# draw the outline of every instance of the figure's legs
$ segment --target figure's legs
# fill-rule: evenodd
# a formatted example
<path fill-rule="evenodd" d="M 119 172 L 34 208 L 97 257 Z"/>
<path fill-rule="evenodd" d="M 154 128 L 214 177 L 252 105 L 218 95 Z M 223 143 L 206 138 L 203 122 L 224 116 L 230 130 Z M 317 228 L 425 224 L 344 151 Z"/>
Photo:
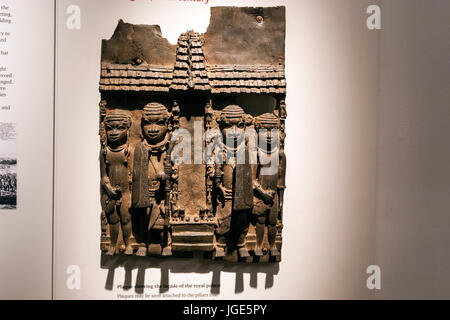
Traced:
<path fill-rule="evenodd" d="M 237 234 L 238 236 L 237 241 L 237 245 L 239 256 L 242 258 L 246 258 L 250 256 L 250 255 L 245 247 L 245 242 L 249 227 L 249 214 L 248 210 L 244 210 L 246 211 L 239 212 L 235 212 L 233 218 L 236 223 L 233 227 L 236 227 Z"/>
<path fill-rule="evenodd" d="M 275 196 L 274 203 L 270 209 L 269 210 L 268 232 L 268 239 L 270 247 L 270 252 L 272 256 L 278 256 L 281 254 L 275 244 L 277 229 L 276 227 L 278 215 L 278 198 L 279 197 Z"/>
<path fill-rule="evenodd" d="M 129 210 L 131 206 L 131 194 L 128 192 L 122 195 L 122 203 L 120 207 L 120 215 L 123 234 L 123 236 L 126 247 L 125 251 L 125 255 L 132 255 L 133 253 L 133 249 L 131 243 L 132 230 L 131 219 L 130 211 Z"/>
<path fill-rule="evenodd" d="M 160 235 L 161 239 L 162 247 L 162 251 L 161 255 L 164 256 L 171 256 L 172 254 L 171 246 L 170 241 L 170 236 L 169 232 L 165 227 L 164 230 L 162 230 Z"/>
<path fill-rule="evenodd" d="M 255 252 L 255 256 L 263 256 L 262 246 L 264 237 L 266 215 L 264 214 L 257 216 L 256 225 L 256 246 L 254 252 Z"/>
<path fill-rule="evenodd" d="M 155 242 L 160 244 L 162 248 L 162 255 L 167 256 L 172 254 L 169 240 L 166 236 L 168 233 L 161 225 L 161 218 L 164 214 L 163 210 L 163 203 L 158 202 L 153 199 L 151 203 L 151 207 L 149 209 L 149 219 L 147 225 L 147 251 L 149 253 L 150 245 Z"/>
<path fill-rule="evenodd" d="M 136 235 L 136 239 L 138 243 L 138 249 L 136 253 L 136 256 L 146 256 L 147 254 L 147 248 L 149 241 L 148 242 L 149 233 L 148 229 L 149 217 L 150 212 L 152 208 L 152 205 L 150 208 L 146 208 L 142 209 L 138 212 L 137 217 L 138 225 L 136 229 L 138 231 Z"/>
<path fill-rule="evenodd" d="M 103 210 L 102 209 L 101 216 L 101 235 L 102 237 L 106 237 L 107 235 L 107 226 L 108 224 L 105 211 Z"/>
<path fill-rule="evenodd" d="M 115 254 L 117 243 L 120 225 L 119 224 L 120 220 L 119 215 L 115 206 L 114 202 L 110 202 L 110 204 L 113 204 L 112 209 L 110 205 L 106 210 L 106 213 L 110 227 L 110 232 L 111 242 L 110 247 L 106 254 L 106 255 L 111 256 Z"/>
<path fill-rule="evenodd" d="M 267 206 L 260 201 L 258 201 L 257 203 L 256 201 L 254 208 L 253 207 L 253 212 L 255 219 L 256 244 L 254 252 L 255 256 L 259 257 L 263 256 L 262 246 L 264 237 L 265 227 L 266 222 L 267 218 Z"/>
<path fill-rule="evenodd" d="M 218 258 L 223 258 L 226 254 L 226 250 L 228 239 L 230 229 L 231 219 L 231 209 L 232 211 L 231 201 L 227 201 L 221 206 L 217 207 L 217 217 L 219 221 L 219 225 L 216 231 L 216 246 L 215 251 L 216 249 L 215 256 Z"/>
<path fill-rule="evenodd" d="M 102 209 L 100 222 L 101 220 L 101 245 L 102 251 L 106 252 L 111 242 L 110 240 L 111 240 L 109 236 L 109 225 L 106 212 L 107 203 L 106 205 L 107 198 L 107 194 L 102 194 L 101 197 L 101 207 Z"/>
<path fill-rule="evenodd" d="M 168 226 L 164 225 L 163 230 L 161 233 L 161 244 L 162 250 L 161 255 L 164 256 L 171 256 L 172 254 L 170 236 Z M 165 207 L 163 202 L 160 206 L 161 214 L 164 219 L 165 216 Z"/>

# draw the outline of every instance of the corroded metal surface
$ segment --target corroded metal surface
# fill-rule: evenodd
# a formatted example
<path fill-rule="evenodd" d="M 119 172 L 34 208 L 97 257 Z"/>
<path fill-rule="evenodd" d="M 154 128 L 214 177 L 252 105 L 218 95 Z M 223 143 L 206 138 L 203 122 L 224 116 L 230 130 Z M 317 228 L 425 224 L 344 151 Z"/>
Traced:
<path fill-rule="evenodd" d="M 103 41 L 99 88 L 101 95 L 100 112 L 101 218 L 101 249 L 107 255 L 119 254 L 144 256 L 149 255 L 171 256 L 181 252 L 199 251 L 214 259 L 251 262 L 280 262 L 282 236 L 283 204 L 286 168 L 286 158 L 284 153 L 286 108 L 286 82 L 284 66 L 285 7 L 256 8 L 234 7 L 216 7 L 211 9 L 211 22 L 205 35 L 190 30 L 181 34 L 176 45 L 172 45 L 163 37 L 159 26 L 133 25 L 120 21 L 111 39 Z M 264 174 L 270 164 L 274 164 L 274 171 Z"/>

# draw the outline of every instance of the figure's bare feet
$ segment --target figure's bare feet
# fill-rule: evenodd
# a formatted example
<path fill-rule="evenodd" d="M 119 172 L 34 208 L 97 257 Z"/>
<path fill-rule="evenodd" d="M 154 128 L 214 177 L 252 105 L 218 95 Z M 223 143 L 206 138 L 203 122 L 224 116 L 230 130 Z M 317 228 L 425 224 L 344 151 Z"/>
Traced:
<path fill-rule="evenodd" d="M 126 255 L 133 255 L 133 249 L 131 245 L 127 245 L 125 250 L 124 253 Z"/>
<path fill-rule="evenodd" d="M 239 247 L 239 256 L 242 258 L 246 258 L 250 257 L 250 255 L 248 251 L 245 247 L 241 247 L 240 249 Z"/>
<path fill-rule="evenodd" d="M 223 247 L 216 247 L 215 253 L 215 257 L 217 258 L 221 258 L 225 257 L 225 248 Z"/>
<path fill-rule="evenodd" d="M 137 256 L 145 257 L 147 254 L 147 247 L 143 246 L 140 246 L 137 251 L 136 253 L 136 257 Z"/>
<path fill-rule="evenodd" d="M 108 256 L 114 256 L 115 254 L 116 249 L 115 246 L 110 246 L 108 250 L 105 255 Z"/>
<path fill-rule="evenodd" d="M 260 257 L 264 255 L 262 249 L 260 247 L 256 247 L 254 250 L 254 252 L 255 256 L 256 256 Z"/>
<path fill-rule="evenodd" d="M 162 256 L 171 256 L 172 254 L 171 247 L 169 246 L 167 246 L 163 248 L 162 251 Z"/>
<path fill-rule="evenodd" d="M 280 256 L 280 253 L 276 246 L 272 246 L 270 250 L 271 257 L 272 256 Z"/>

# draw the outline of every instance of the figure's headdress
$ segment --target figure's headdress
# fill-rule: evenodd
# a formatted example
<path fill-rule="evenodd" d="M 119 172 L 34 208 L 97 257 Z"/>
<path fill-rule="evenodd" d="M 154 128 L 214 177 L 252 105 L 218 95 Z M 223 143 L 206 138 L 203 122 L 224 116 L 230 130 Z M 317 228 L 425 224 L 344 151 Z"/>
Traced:
<path fill-rule="evenodd" d="M 281 124 L 280 119 L 273 113 L 266 113 L 259 116 L 255 118 L 255 124 L 257 128 L 264 128 L 268 129 L 275 128 L 279 128 Z"/>
<path fill-rule="evenodd" d="M 221 122 L 229 122 L 233 120 L 241 120 L 239 119 L 245 120 L 245 114 L 244 110 L 240 107 L 236 105 L 230 105 L 222 109 L 220 118 Z"/>
<path fill-rule="evenodd" d="M 170 118 L 169 117 L 169 113 L 167 109 L 164 105 L 161 104 L 156 102 L 153 102 L 146 105 L 143 110 L 142 117 L 145 118 L 152 116 L 160 116 L 162 115 L 164 119 Z"/>
<path fill-rule="evenodd" d="M 132 121 L 130 114 L 122 110 L 114 109 L 115 110 L 111 110 L 106 116 L 105 119 L 105 123 L 113 121 L 123 121 L 123 122 L 127 127 L 129 129 L 131 127 Z"/>

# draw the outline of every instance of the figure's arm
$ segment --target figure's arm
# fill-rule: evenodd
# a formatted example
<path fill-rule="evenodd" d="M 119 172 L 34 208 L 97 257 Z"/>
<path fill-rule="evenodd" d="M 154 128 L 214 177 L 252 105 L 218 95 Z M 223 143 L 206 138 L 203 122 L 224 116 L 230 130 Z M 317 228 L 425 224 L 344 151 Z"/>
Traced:
<path fill-rule="evenodd" d="M 219 193 L 222 197 L 222 199 L 229 199 L 232 195 L 232 190 L 229 189 L 224 186 L 223 179 L 223 164 L 215 164 L 214 182 L 214 186 L 218 191 L 219 189 Z"/>
<path fill-rule="evenodd" d="M 264 202 L 270 204 L 272 204 L 274 199 L 274 193 L 271 191 L 266 191 L 261 185 L 258 180 L 258 177 L 260 173 L 259 166 L 256 166 L 256 168 L 255 173 L 256 171 L 255 177 L 253 180 L 253 186 L 254 194 Z"/>
<path fill-rule="evenodd" d="M 214 187 L 222 192 L 223 196 L 224 194 L 223 179 L 223 173 L 221 164 L 217 164 L 217 162 L 214 166 Z"/>
<path fill-rule="evenodd" d="M 284 152 L 280 150 L 280 157 L 278 175 L 278 184 L 277 186 L 279 190 L 283 190 L 287 187 L 285 186 L 286 166 L 286 156 Z"/>
<path fill-rule="evenodd" d="M 261 196 L 264 192 L 264 191 L 260 184 L 258 180 L 259 172 L 259 166 L 257 165 L 252 165 L 252 182 L 253 188 L 255 195 Z"/>
<path fill-rule="evenodd" d="M 173 163 L 171 155 L 175 144 L 171 141 L 169 145 L 168 151 L 164 163 L 164 177 L 161 178 L 166 182 L 164 183 L 165 189 L 165 200 L 164 221 L 164 225 L 165 227 L 169 227 L 170 221 L 170 202 L 172 187 L 172 180 L 171 180 L 173 172 Z"/>
<path fill-rule="evenodd" d="M 113 187 L 111 185 L 110 180 L 107 174 L 106 167 L 104 152 L 104 148 L 102 148 L 100 152 L 100 159 L 101 179 L 101 187 L 104 189 L 108 196 L 111 199 L 117 196 L 117 194 Z"/>
<path fill-rule="evenodd" d="M 128 174 L 129 184 L 131 187 L 132 183 L 132 179 L 134 163 L 132 155 L 134 155 L 134 148 L 130 146 L 128 147 L 127 158 Z"/>
<path fill-rule="evenodd" d="M 170 182 L 172 181 L 173 169 L 174 163 L 172 159 L 172 154 L 173 150 L 176 145 L 176 142 L 172 141 L 169 142 L 169 147 L 167 153 L 166 158 L 164 162 L 164 173 L 163 177 L 161 177 L 162 180 L 166 180 L 166 188 L 169 193 L 171 189 L 171 187 L 169 190 L 168 186 L 170 186 Z"/>
<path fill-rule="evenodd" d="M 285 183 L 286 169 L 286 156 L 284 152 L 285 151 L 280 151 L 279 176 L 278 174 L 278 186 L 279 208 L 279 219 L 282 220 L 283 218 L 284 196 L 284 191 L 286 187 Z"/>
<path fill-rule="evenodd" d="M 266 191 L 257 181 L 253 181 L 253 189 L 257 197 L 264 201 L 265 203 L 272 204 L 274 199 L 274 194 L 276 194 L 272 191 Z"/>

